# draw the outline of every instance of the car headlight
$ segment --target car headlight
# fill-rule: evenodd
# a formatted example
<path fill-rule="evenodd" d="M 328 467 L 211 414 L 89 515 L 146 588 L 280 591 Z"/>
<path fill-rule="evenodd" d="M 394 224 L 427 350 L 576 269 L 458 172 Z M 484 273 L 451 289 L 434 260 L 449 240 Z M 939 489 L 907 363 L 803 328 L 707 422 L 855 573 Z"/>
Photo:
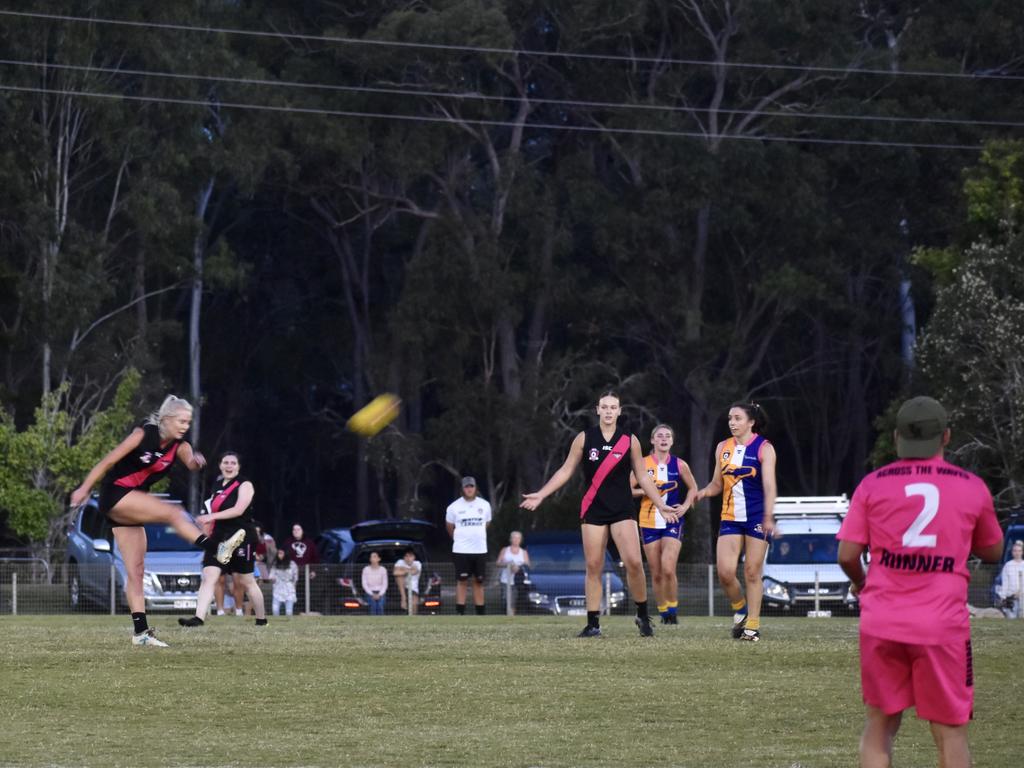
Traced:
<path fill-rule="evenodd" d="M 766 576 L 763 580 L 763 593 L 765 597 L 774 600 L 787 603 L 791 601 L 790 589 L 783 583 Z"/>
<path fill-rule="evenodd" d="M 610 607 L 615 608 L 626 602 L 626 592 L 619 590 L 621 591 L 614 591 L 609 594 L 609 599 Z"/>
<path fill-rule="evenodd" d="M 529 602 L 538 605 L 550 603 L 550 597 L 545 593 L 534 591 L 530 591 L 527 595 Z"/>
<path fill-rule="evenodd" d="M 150 595 L 160 593 L 163 591 L 158 577 L 156 573 L 148 572 L 144 572 L 143 587 L 144 594 Z"/>

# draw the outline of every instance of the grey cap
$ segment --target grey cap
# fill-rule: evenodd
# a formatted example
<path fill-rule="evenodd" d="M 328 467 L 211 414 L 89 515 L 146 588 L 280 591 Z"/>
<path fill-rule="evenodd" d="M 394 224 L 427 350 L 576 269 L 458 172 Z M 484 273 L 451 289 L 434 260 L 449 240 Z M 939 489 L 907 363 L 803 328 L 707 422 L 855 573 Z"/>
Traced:
<path fill-rule="evenodd" d="M 897 415 L 896 442 L 897 455 L 901 458 L 930 458 L 937 455 L 942 447 L 942 439 L 947 426 L 947 414 L 942 405 L 931 397 L 921 396 L 908 400 L 902 404 Z"/>
<path fill-rule="evenodd" d="M 463 487 L 472 486 L 476 487 L 476 479 L 472 476 L 464 476 L 461 481 L 461 486 Z"/>

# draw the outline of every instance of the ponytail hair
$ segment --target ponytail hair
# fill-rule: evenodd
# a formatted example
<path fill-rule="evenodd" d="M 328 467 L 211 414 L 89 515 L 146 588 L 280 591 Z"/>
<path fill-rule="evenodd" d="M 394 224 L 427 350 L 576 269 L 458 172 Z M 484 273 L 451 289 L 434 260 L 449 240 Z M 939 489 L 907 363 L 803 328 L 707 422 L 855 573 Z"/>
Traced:
<path fill-rule="evenodd" d="M 163 427 L 163 420 L 175 413 L 186 410 L 191 413 L 194 407 L 186 400 L 178 397 L 172 394 L 167 396 L 157 410 L 151 413 L 146 420 L 146 424 L 151 424 L 157 426 L 162 437 L 166 437 Z"/>
<path fill-rule="evenodd" d="M 735 402 L 730 406 L 730 410 L 734 408 L 742 409 L 747 415 L 750 420 L 754 421 L 754 432 L 762 433 L 766 430 L 768 423 L 768 418 L 766 412 L 758 403 L 752 402 Z"/>

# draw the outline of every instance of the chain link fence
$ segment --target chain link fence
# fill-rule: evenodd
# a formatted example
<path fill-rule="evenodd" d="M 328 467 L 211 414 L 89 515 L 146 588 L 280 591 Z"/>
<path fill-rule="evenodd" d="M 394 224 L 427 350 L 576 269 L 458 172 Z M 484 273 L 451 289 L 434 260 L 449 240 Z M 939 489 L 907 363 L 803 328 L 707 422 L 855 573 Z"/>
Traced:
<path fill-rule="evenodd" d="M 126 613 L 123 590 L 124 578 L 119 565 L 51 563 L 32 557 L 0 557 L 0 614 Z M 583 572 L 524 572 L 500 582 L 500 569 L 491 566 L 484 583 L 485 612 L 489 614 L 540 615 L 585 615 Z M 850 599 L 848 582 L 827 565 L 822 570 L 808 575 L 805 569 L 775 572 L 775 580 L 766 586 L 764 605 L 767 614 L 802 616 L 856 615 L 856 604 Z M 314 565 L 300 569 L 293 610 L 295 614 L 348 615 L 369 614 L 369 600 L 361 585 L 361 565 Z M 450 561 L 425 562 L 414 591 L 401 595 L 390 568 L 383 609 L 386 614 L 414 613 L 440 615 L 456 614 L 456 573 Z M 680 564 L 677 570 L 679 611 L 682 616 L 728 616 L 732 611 L 712 565 Z M 144 591 L 148 612 L 194 613 L 201 576 L 197 568 L 190 571 L 146 571 Z M 1024 580 L 1014 588 L 1003 588 L 1001 597 L 993 583 L 1000 572 L 999 567 L 972 563 L 968 602 L 977 615 L 1021 617 L 1024 600 Z M 602 613 L 627 613 L 634 611 L 623 572 L 609 571 L 602 575 Z M 269 614 L 275 593 L 274 582 L 262 577 L 260 582 Z M 467 613 L 475 612 L 472 584 L 466 588 Z M 224 609 L 235 610 L 228 587 Z M 648 585 L 652 613 L 655 608 L 654 593 Z"/>

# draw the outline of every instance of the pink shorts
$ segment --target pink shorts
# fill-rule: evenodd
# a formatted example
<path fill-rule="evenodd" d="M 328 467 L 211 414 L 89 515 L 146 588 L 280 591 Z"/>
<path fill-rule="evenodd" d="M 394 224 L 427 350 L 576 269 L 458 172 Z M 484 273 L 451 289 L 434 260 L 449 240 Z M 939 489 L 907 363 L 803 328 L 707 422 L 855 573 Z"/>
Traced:
<path fill-rule="evenodd" d="M 918 718 L 946 725 L 963 725 L 971 719 L 973 708 L 973 674 L 971 645 L 969 635 L 956 641 L 938 645 L 908 644 L 860 634 L 862 692 L 865 703 L 891 716 L 914 705 Z"/>

